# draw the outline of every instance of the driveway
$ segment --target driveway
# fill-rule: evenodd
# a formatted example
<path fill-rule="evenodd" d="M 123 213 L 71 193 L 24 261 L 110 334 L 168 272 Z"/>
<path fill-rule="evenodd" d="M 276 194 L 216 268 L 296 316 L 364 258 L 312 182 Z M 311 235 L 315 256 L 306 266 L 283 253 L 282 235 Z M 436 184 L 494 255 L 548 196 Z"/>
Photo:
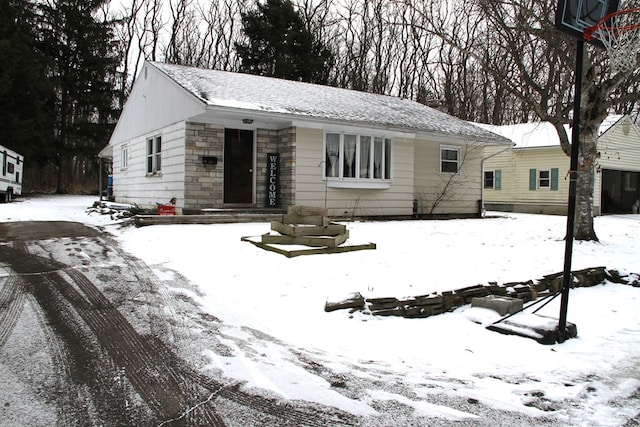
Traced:
<path fill-rule="evenodd" d="M 215 336 L 221 322 L 204 312 L 186 295 L 169 293 L 158 277 L 159 272 L 151 269 L 139 260 L 121 252 L 117 244 L 99 230 L 71 222 L 9 222 L 0 224 L 0 425 L 60 426 L 75 425 L 197 425 L 220 426 L 242 425 L 315 426 L 358 424 L 351 416 L 328 408 L 320 408 L 286 402 L 243 388 L 243 384 L 209 374 L 211 370 L 203 370 L 202 348 L 213 346 L 223 355 L 225 345 Z M 197 290 L 179 275 L 172 273 L 170 277 L 178 288 Z"/>

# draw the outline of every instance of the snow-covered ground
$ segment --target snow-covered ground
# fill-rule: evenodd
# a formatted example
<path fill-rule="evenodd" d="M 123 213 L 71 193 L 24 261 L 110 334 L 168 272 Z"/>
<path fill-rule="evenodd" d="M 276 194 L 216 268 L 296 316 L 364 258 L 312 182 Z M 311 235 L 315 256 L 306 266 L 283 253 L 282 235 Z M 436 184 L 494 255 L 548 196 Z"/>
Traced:
<path fill-rule="evenodd" d="M 189 296 L 224 324 L 227 344 L 236 349 L 233 355 L 204 351 L 211 369 L 290 399 L 298 399 L 330 405 L 357 415 L 376 415 L 376 402 L 386 401 L 405 405 L 417 415 L 454 421 L 489 422 L 467 406 L 459 409 L 443 403 L 441 396 L 456 401 L 478 402 L 494 409 L 566 425 L 623 425 L 632 418 L 637 424 L 640 411 L 640 288 L 612 283 L 570 291 L 568 320 L 578 326 L 578 338 L 547 347 L 529 339 L 490 332 L 483 326 L 499 317 L 493 311 L 465 306 L 449 313 L 424 319 L 377 317 L 341 310 L 326 314 L 324 304 L 358 291 L 365 297 L 399 297 L 414 296 L 480 284 L 533 280 L 563 270 L 565 217 L 555 216 L 495 213 L 491 218 L 458 220 L 347 223 L 351 243 L 376 243 L 378 249 L 347 253 L 287 258 L 241 241 L 242 236 L 257 236 L 270 231 L 268 223 L 123 227 L 106 215 L 88 214 L 86 210 L 97 199 L 83 196 L 40 196 L 0 205 L 0 221 L 43 220 L 70 220 L 101 227 L 114 235 L 124 249 L 166 276 L 166 269 L 177 271 L 198 286 L 199 292 L 173 288 L 168 291 Z M 640 274 L 640 215 L 600 216 L 594 220 L 599 242 L 575 242 L 572 269 L 601 266 Z M 340 393 L 340 388 L 294 363 L 290 349 L 300 349 L 347 382 L 353 379 L 377 380 L 388 385 L 357 396 Z M 543 308 L 542 314 L 558 317 L 560 298 Z M 233 343 L 245 342 L 243 349 Z"/>

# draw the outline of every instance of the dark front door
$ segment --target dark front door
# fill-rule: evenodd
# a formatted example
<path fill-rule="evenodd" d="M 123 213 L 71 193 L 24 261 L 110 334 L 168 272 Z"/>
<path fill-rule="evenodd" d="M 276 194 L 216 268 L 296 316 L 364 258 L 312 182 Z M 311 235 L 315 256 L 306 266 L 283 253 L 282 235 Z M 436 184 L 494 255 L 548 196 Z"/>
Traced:
<path fill-rule="evenodd" d="M 224 203 L 243 204 L 249 204 L 253 202 L 253 131 L 249 130 L 229 129 L 225 129 L 224 166 Z"/>

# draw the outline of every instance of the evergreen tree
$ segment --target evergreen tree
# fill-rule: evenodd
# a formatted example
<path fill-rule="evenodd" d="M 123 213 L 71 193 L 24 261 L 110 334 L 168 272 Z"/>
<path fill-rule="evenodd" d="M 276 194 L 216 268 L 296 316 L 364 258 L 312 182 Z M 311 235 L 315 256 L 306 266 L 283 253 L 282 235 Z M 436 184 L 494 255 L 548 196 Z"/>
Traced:
<path fill-rule="evenodd" d="M 240 70 L 248 73 L 300 81 L 323 84 L 327 83 L 333 56 L 330 50 L 323 45 L 311 32 L 306 29 L 302 19 L 289 0 L 268 0 L 263 4 L 256 0 L 257 9 L 242 15 L 243 30 L 247 39 L 246 43 L 235 43 L 236 50 L 241 60 Z"/>
<path fill-rule="evenodd" d="M 45 58 L 38 48 L 37 42 L 38 38 L 36 20 L 33 4 L 26 0 L 0 0 L 0 144 L 12 149 L 25 156 L 30 161 L 41 159 L 46 156 L 42 148 L 43 143 L 50 141 L 52 134 L 52 126 L 51 102 L 53 98 L 52 89 L 46 77 Z"/>
<path fill-rule="evenodd" d="M 95 161 L 97 154 L 107 143 L 117 117 L 116 104 L 116 68 L 119 63 L 112 25 L 96 15 L 107 0 L 55 0 L 42 6 L 42 24 L 44 36 L 44 48 L 50 60 L 48 76 L 55 89 L 55 136 L 52 142 L 56 152 L 55 161 L 58 174 L 56 191 L 60 193 L 69 192 L 68 185 L 84 178 L 97 176 L 97 166 Z"/>

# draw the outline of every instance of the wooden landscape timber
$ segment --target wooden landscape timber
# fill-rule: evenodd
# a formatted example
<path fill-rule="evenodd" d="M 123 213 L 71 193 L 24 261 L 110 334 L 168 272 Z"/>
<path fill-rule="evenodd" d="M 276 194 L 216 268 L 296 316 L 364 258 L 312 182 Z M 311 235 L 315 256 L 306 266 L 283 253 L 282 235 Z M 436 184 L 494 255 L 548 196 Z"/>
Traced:
<path fill-rule="evenodd" d="M 287 249 L 269 244 L 262 243 L 261 241 L 255 241 L 250 237 L 242 237 L 241 240 L 252 244 L 262 249 L 280 254 L 290 258 L 303 255 L 326 254 L 330 254 L 350 252 L 362 250 L 367 250 L 376 249 L 375 243 L 370 243 L 358 245 L 327 247 L 308 249 Z"/>
<path fill-rule="evenodd" d="M 294 224 L 290 223 L 285 223 L 277 221 L 271 221 L 271 230 L 275 231 L 284 235 L 293 237 L 306 236 L 335 236 L 346 233 L 346 226 L 344 225 L 332 223 L 323 226 Z"/>
<path fill-rule="evenodd" d="M 345 308 L 349 308 L 352 314 L 357 311 L 376 316 L 398 316 L 408 318 L 423 318 L 451 311 L 464 305 L 469 304 L 476 298 L 489 296 L 508 297 L 521 300 L 523 304 L 547 296 L 559 293 L 563 272 L 546 275 L 541 279 L 522 282 L 512 282 L 499 285 L 494 282 L 484 285 L 476 285 L 442 292 L 399 299 L 392 297 L 366 298 L 356 291 L 344 301 L 326 301 L 325 306 L 325 311 L 329 312 Z M 640 275 L 635 273 L 628 274 L 604 267 L 594 267 L 580 270 L 572 271 L 572 288 L 596 286 L 606 281 L 629 285 L 640 288 Z M 353 295 L 358 295 L 357 299 L 353 300 Z"/>
<path fill-rule="evenodd" d="M 135 225 L 138 227 L 154 225 L 189 224 L 213 224 L 236 223 L 259 222 L 269 222 L 273 220 L 277 220 L 281 218 L 283 214 L 252 213 L 240 212 L 238 213 L 221 213 L 198 215 L 173 215 L 169 216 L 153 215 L 135 215 L 134 218 Z"/>
<path fill-rule="evenodd" d="M 339 253 L 371 249 L 375 249 L 376 245 L 372 243 L 357 245 L 343 245 L 349 239 L 349 233 L 345 225 L 334 223 L 327 217 L 327 210 L 322 208 L 299 206 L 289 207 L 287 213 L 278 220 L 271 221 L 271 230 L 279 234 L 265 233 L 258 240 L 253 237 L 244 237 L 240 240 L 251 243 L 260 248 L 290 257 L 305 255 Z M 285 246 L 301 246 L 305 248 L 286 249 Z"/>
<path fill-rule="evenodd" d="M 346 242 L 349 236 L 349 231 L 345 229 L 345 233 L 334 236 L 302 236 L 294 237 L 286 235 L 278 235 L 264 234 L 262 237 L 262 243 L 267 244 L 292 245 L 301 245 L 313 247 L 327 247 L 334 248 Z"/>

